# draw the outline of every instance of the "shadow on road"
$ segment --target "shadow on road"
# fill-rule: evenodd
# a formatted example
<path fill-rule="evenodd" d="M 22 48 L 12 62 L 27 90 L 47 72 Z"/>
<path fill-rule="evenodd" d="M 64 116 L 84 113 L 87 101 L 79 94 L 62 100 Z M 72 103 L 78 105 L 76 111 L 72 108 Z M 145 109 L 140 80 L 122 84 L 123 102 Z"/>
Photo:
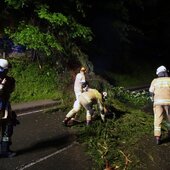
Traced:
<path fill-rule="evenodd" d="M 17 151 L 17 155 L 21 155 L 26 153 L 33 152 L 37 150 L 40 150 L 38 151 L 43 150 L 49 148 L 58 148 L 58 149 L 62 148 L 66 146 L 74 141 L 74 136 L 70 134 L 64 134 L 55 138 L 45 140 L 37 143 L 27 148 L 22 149 Z"/>
<path fill-rule="evenodd" d="M 170 143 L 170 138 L 168 137 L 165 138 L 161 140 L 163 141 L 161 142 L 162 144 L 166 143 Z"/>

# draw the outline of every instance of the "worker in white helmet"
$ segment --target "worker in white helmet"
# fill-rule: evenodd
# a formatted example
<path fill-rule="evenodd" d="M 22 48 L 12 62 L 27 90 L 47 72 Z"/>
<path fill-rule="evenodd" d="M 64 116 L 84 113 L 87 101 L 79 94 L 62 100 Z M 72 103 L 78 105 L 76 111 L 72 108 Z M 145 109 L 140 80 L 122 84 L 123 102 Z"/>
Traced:
<path fill-rule="evenodd" d="M 0 59 L 0 127 L 1 131 L 0 142 L 0 157 L 12 157 L 16 155 L 16 153 L 11 151 L 10 148 L 9 148 L 12 143 L 11 139 L 13 132 L 13 128 L 14 124 L 13 120 L 17 120 L 16 119 L 15 111 L 14 113 L 11 109 L 10 101 L 10 96 L 13 91 L 14 91 L 15 85 L 15 79 L 12 77 L 7 76 L 8 70 L 10 66 L 10 65 L 6 59 Z"/>
<path fill-rule="evenodd" d="M 85 74 L 87 73 L 87 69 L 85 67 L 81 67 L 80 70 L 79 74 L 78 72 L 75 78 L 74 87 L 75 99 L 76 97 L 75 103 L 78 103 L 79 101 L 79 97 L 82 92 L 83 92 L 83 87 L 82 89 L 83 84 L 87 81 L 86 80 Z M 72 121 L 73 119 L 75 121 L 78 115 L 76 113 L 74 117 L 72 117 Z"/>
<path fill-rule="evenodd" d="M 167 118 L 167 123 L 169 138 L 170 136 L 170 77 L 168 77 L 168 71 L 165 66 L 161 66 L 157 68 L 156 73 L 156 74 L 158 77 L 152 80 L 149 90 L 151 97 L 152 102 L 153 101 L 154 120 L 154 135 L 156 140 L 156 144 L 161 144 L 161 126 L 163 119 L 163 114 L 165 111 Z"/>
<path fill-rule="evenodd" d="M 89 125 L 91 124 L 93 112 L 93 105 L 96 104 L 97 104 L 99 109 L 101 118 L 103 121 L 104 123 L 105 119 L 105 115 L 104 110 L 106 110 L 104 106 L 104 99 L 107 95 L 107 93 L 106 92 L 102 93 L 95 89 L 88 88 L 88 90 L 80 94 L 79 98 L 79 102 L 75 102 L 72 110 L 70 110 L 68 114 L 66 116 L 63 122 L 67 127 L 67 125 L 68 121 L 79 111 L 80 111 L 82 105 L 86 110 L 86 124 Z M 87 88 L 86 86 L 85 88 Z"/>
<path fill-rule="evenodd" d="M 74 90 L 76 98 L 77 101 L 78 99 L 80 94 L 81 94 L 83 90 L 82 86 L 84 82 L 85 84 L 86 80 L 85 75 L 86 71 L 87 71 L 85 67 L 81 67 L 80 71 L 76 76 L 74 84 Z"/>

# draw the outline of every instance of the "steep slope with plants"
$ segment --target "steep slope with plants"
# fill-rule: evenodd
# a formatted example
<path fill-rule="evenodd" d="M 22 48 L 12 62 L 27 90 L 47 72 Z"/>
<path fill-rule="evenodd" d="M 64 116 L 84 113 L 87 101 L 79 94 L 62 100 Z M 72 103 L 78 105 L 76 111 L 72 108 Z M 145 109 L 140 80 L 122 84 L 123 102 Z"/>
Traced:
<path fill-rule="evenodd" d="M 9 60 L 12 65 L 12 69 L 9 70 L 9 75 L 13 76 L 16 80 L 16 86 L 15 90 L 12 95 L 11 100 L 14 103 L 24 102 L 38 100 L 46 99 L 63 100 L 64 96 L 70 95 L 71 91 L 71 86 L 73 79 L 71 73 L 66 70 L 63 69 L 63 70 L 56 68 L 49 63 L 43 64 L 44 65 L 40 68 L 39 69 L 39 64 L 38 62 L 34 62 L 27 58 L 23 59 L 25 58 L 20 59 L 12 58 L 13 59 L 9 59 Z M 67 91 L 66 95 L 63 94 Z"/>

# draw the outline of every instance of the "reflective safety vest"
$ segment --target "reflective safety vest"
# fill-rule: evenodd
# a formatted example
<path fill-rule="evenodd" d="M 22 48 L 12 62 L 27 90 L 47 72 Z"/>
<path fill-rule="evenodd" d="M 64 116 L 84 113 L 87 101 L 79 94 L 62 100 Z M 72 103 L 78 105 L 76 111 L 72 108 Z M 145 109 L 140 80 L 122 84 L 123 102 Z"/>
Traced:
<path fill-rule="evenodd" d="M 152 81 L 150 86 L 149 91 L 150 92 L 154 94 L 154 105 L 170 105 L 170 77 L 161 77 L 153 79 L 153 81 Z"/>
<path fill-rule="evenodd" d="M 98 90 L 89 88 L 86 92 L 83 92 L 80 96 L 80 104 L 81 102 L 81 98 L 85 98 L 88 104 L 91 104 L 89 103 L 93 104 L 97 104 L 100 110 L 103 111 L 104 107 L 103 102 L 102 95 Z"/>

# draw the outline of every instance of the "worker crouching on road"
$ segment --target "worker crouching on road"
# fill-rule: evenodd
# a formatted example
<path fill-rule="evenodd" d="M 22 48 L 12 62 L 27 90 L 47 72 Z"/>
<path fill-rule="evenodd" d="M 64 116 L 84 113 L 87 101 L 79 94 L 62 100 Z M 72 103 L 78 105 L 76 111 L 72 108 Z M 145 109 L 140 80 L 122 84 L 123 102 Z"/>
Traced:
<path fill-rule="evenodd" d="M 85 90 L 79 97 L 79 101 L 76 100 L 74 104 L 73 108 L 66 116 L 63 122 L 67 127 L 67 125 L 68 121 L 79 111 L 80 111 L 82 105 L 86 110 L 86 124 L 89 125 L 91 124 L 93 112 L 93 105 L 96 104 L 97 104 L 100 111 L 101 118 L 103 121 L 104 123 L 105 119 L 105 115 L 104 110 L 105 109 L 104 104 L 104 96 L 105 98 L 107 94 L 106 92 L 102 93 L 95 89 L 88 88 L 86 84 L 85 86 Z"/>
<path fill-rule="evenodd" d="M 163 119 L 163 114 L 165 111 L 167 118 L 167 123 L 169 138 L 170 136 L 170 77 L 168 77 L 168 72 L 165 66 L 161 66 L 157 68 L 156 73 L 158 77 L 158 78 L 153 79 L 153 80 L 151 83 L 149 90 L 151 97 L 152 102 L 153 101 L 154 120 L 154 135 L 156 139 L 156 144 L 161 144 L 161 126 Z"/>
<path fill-rule="evenodd" d="M 17 124 L 18 124 L 18 122 L 16 118 L 16 114 L 11 109 L 10 101 L 9 101 L 11 93 L 14 91 L 15 85 L 15 79 L 11 77 L 7 76 L 9 65 L 8 61 L 4 59 L 0 59 L 0 133 L 1 131 L 0 140 L 0 157 L 12 157 L 16 155 L 17 154 L 9 149 L 11 148 L 9 148 L 12 143 L 11 139 L 13 132 L 13 126 Z"/>

